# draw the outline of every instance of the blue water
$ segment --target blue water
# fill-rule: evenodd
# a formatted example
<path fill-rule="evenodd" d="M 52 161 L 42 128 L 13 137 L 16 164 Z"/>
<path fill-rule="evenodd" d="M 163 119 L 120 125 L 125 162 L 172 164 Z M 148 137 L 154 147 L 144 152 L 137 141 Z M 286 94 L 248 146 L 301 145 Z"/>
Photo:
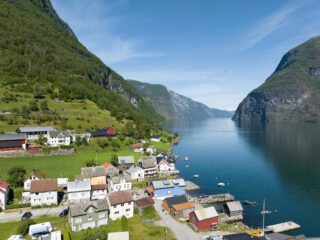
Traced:
<path fill-rule="evenodd" d="M 266 225 L 292 220 L 303 226 L 300 230 L 291 232 L 293 234 L 303 233 L 307 236 L 320 236 L 320 124 L 290 124 L 286 123 L 252 124 L 237 124 L 229 119 L 207 119 L 207 120 L 187 122 L 168 122 L 163 127 L 171 132 L 179 132 L 181 140 L 179 144 L 175 146 L 173 154 L 179 155 L 176 166 L 180 171 L 181 176 L 196 183 L 201 187 L 199 194 L 214 194 L 228 192 L 235 196 L 238 201 L 249 200 L 258 202 L 257 206 L 245 206 L 244 221 L 248 226 L 262 226 L 261 212 L 263 199 L 266 199 L 266 209 L 273 210 L 272 214 L 266 216 Z M 226 186 L 222 188 L 217 187 L 217 182 L 225 182 Z M 182 160 L 186 155 L 190 158 L 189 162 Z M 193 174 L 199 174 L 200 178 L 194 179 Z M 185 168 L 187 164 L 191 168 Z"/>

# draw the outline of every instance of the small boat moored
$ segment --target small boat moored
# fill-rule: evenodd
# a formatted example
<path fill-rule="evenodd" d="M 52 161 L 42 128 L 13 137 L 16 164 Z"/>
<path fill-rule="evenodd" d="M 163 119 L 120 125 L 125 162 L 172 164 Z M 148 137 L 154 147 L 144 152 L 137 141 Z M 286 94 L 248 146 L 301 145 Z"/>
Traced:
<path fill-rule="evenodd" d="M 198 178 L 200 176 L 196 174 L 197 175 L 193 175 L 194 178 Z"/>
<path fill-rule="evenodd" d="M 242 202 L 246 205 L 257 205 L 257 202 L 253 201 L 246 200 Z"/>
<path fill-rule="evenodd" d="M 186 161 L 189 161 L 189 158 L 187 156 L 183 159 Z"/>
<path fill-rule="evenodd" d="M 189 165 L 184 166 L 187 168 L 189 168 Z"/>
<path fill-rule="evenodd" d="M 226 186 L 225 185 L 225 183 L 221 182 L 217 184 L 217 186 L 222 187 Z"/>

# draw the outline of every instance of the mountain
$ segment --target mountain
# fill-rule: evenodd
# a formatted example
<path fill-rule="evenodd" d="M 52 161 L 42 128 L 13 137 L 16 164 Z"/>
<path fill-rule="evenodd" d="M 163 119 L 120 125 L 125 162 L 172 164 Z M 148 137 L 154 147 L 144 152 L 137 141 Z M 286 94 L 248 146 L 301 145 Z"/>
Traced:
<path fill-rule="evenodd" d="M 267 121 L 320 121 L 320 37 L 315 37 L 297 47 L 292 49 L 283 56 L 279 64 L 273 74 L 259 87 L 251 92 L 239 105 L 232 120 Z"/>
<path fill-rule="evenodd" d="M 197 102 L 189 98 L 170 90 L 169 92 L 173 106 L 180 119 L 192 119 L 213 118 L 231 118 L 233 114 L 228 111 L 211 108 L 199 102 Z"/>
<path fill-rule="evenodd" d="M 55 99 L 63 102 L 82 101 L 88 100 L 96 104 L 100 109 L 109 111 L 117 120 L 128 119 L 140 124 L 150 124 L 164 120 L 141 96 L 141 95 L 118 74 L 106 65 L 97 57 L 88 51 L 78 40 L 69 26 L 59 18 L 52 6 L 50 0 L 7 0 L 0 2 L 0 90 L 1 103 L 6 102 L 9 111 L 13 110 L 16 102 L 21 101 L 27 105 L 34 100 L 39 104 L 44 100 L 51 100 Z M 23 109 L 15 109 L 17 113 Z"/>
<path fill-rule="evenodd" d="M 178 117 L 171 101 L 169 93 L 166 87 L 162 85 L 158 84 L 153 84 L 143 83 L 138 81 L 132 80 L 127 80 L 130 85 L 134 87 L 139 94 L 144 97 L 145 101 L 149 103 L 156 111 L 159 114 L 167 119 L 175 119 Z"/>
<path fill-rule="evenodd" d="M 158 84 L 153 84 L 145 83 L 133 80 L 128 80 L 128 83 L 135 88 L 137 92 L 141 94 L 147 102 L 151 104 L 156 111 L 167 119 L 198 119 L 214 117 L 232 117 L 232 113 L 222 110 L 207 107 L 207 106 L 177 93 L 167 89 L 165 86 Z"/>

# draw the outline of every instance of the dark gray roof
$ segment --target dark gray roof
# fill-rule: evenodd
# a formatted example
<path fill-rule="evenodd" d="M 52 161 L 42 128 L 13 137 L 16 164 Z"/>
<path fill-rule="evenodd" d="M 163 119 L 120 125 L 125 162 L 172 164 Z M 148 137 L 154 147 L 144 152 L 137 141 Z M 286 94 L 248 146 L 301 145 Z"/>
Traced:
<path fill-rule="evenodd" d="M 0 142 L 0 148 L 8 148 L 17 147 L 21 147 L 22 145 L 23 144 L 19 141 L 11 141 L 9 142 Z"/>
<path fill-rule="evenodd" d="M 24 133 L 18 134 L 12 133 L 14 134 L 0 134 L 0 141 L 15 140 L 25 140 L 26 138 L 26 134 Z"/>
<path fill-rule="evenodd" d="M 132 156 L 118 156 L 118 164 L 134 164 L 134 157 Z"/>
<path fill-rule="evenodd" d="M 266 240 L 266 238 L 264 236 L 260 237 L 254 237 L 250 235 L 247 233 L 241 233 L 237 234 L 233 234 L 225 235 L 223 237 L 224 240 Z"/>
<path fill-rule="evenodd" d="M 60 138 L 65 137 L 70 137 L 70 133 L 67 131 L 49 131 L 49 135 L 51 138 L 60 137 Z"/>
<path fill-rule="evenodd" d="M 236 211 L 243 211 L 243 208 L 240 202 L 241 201 L 233 201 L 231 202 L 227 202 L 226 205 L 228 207 L 229 211 L 233 212 Z"/>
<path fill-rule="evenodd" d="M 143 167 L 144 169 L 156 167 L 156 161 L 155 157 L 151 156 L 144 156 L 140 158 L 139 161 L 140 162 L 141 162 L 142 169 Z"/>
<path fill-rule="evenodd" d="M 101 200 L 93 201 L 85 201 L 78 204 L 75 204 L 69 205 L 70 210 L 70 214 L 72 217 L 84 215 L 86 214 L 86 212 L 90 206 L 94 208 L 96 212 L 103 211 L 105 211 L 109 209 L 109 205 L 108 204 L 107 199 L 99 199 Z"/>
<path fill-rule="evenodd" d="M 280 233 L 269 233 L 271 234 L 267 234 L 266 237 L 269 240 L 287 240 L 291 238 L 292 238 L 292 236 Z"/>
<path fill-rule="evenodd" d="M 169 207 L 170 206 L 177 204 L 188 202 L 187 197 L 186 199 L 186 195 L 181 195 L 177 196 L 169 197 L 165 199 Z"/>
<path fill-rule="evenodd" d="M 87 191 L 91 191 L 91 181 L 89 180 L 85 181 L 80 181 L 68 182 L 67 189 L 68 193 L 72 192 Z"/>
<path fill-rule="evenodd" d="M 49 126 L 30 126 L 28 127 L 22 127 L 18 128 L 17 132 L 27 133 L 30 132 L 37 132 L 54 131 L 55 129 L 53 127 Z"/>
<path fill-rule="evenodd" d="M 82 168 L 82 174 L 84 178 L 89 178 L 101 176 L 105 176 L 107 175 L 104 167 L 102 166 L 94 166 L 96 167 L 92 167 Z"/>

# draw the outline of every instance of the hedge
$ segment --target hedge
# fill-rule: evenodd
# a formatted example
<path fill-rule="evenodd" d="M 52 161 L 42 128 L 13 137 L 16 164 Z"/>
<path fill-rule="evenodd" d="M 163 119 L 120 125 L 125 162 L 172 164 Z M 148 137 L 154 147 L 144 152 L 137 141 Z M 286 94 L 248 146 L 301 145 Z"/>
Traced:
<path fill-rule="evenodd" d="M 63 239 L 66 240 L 70 240 L 71 239 L 70 236 L 69 232 L 66 230 L 64 230 L 63 233 Z"/>
<path fill-rule="evenodd" d="M 24 203 L 22 204 L 16 204 L 6 205 L 6 210 L 10 209 L 14 209 L 21 208 L 31 207 L 31 203 Z"/>

